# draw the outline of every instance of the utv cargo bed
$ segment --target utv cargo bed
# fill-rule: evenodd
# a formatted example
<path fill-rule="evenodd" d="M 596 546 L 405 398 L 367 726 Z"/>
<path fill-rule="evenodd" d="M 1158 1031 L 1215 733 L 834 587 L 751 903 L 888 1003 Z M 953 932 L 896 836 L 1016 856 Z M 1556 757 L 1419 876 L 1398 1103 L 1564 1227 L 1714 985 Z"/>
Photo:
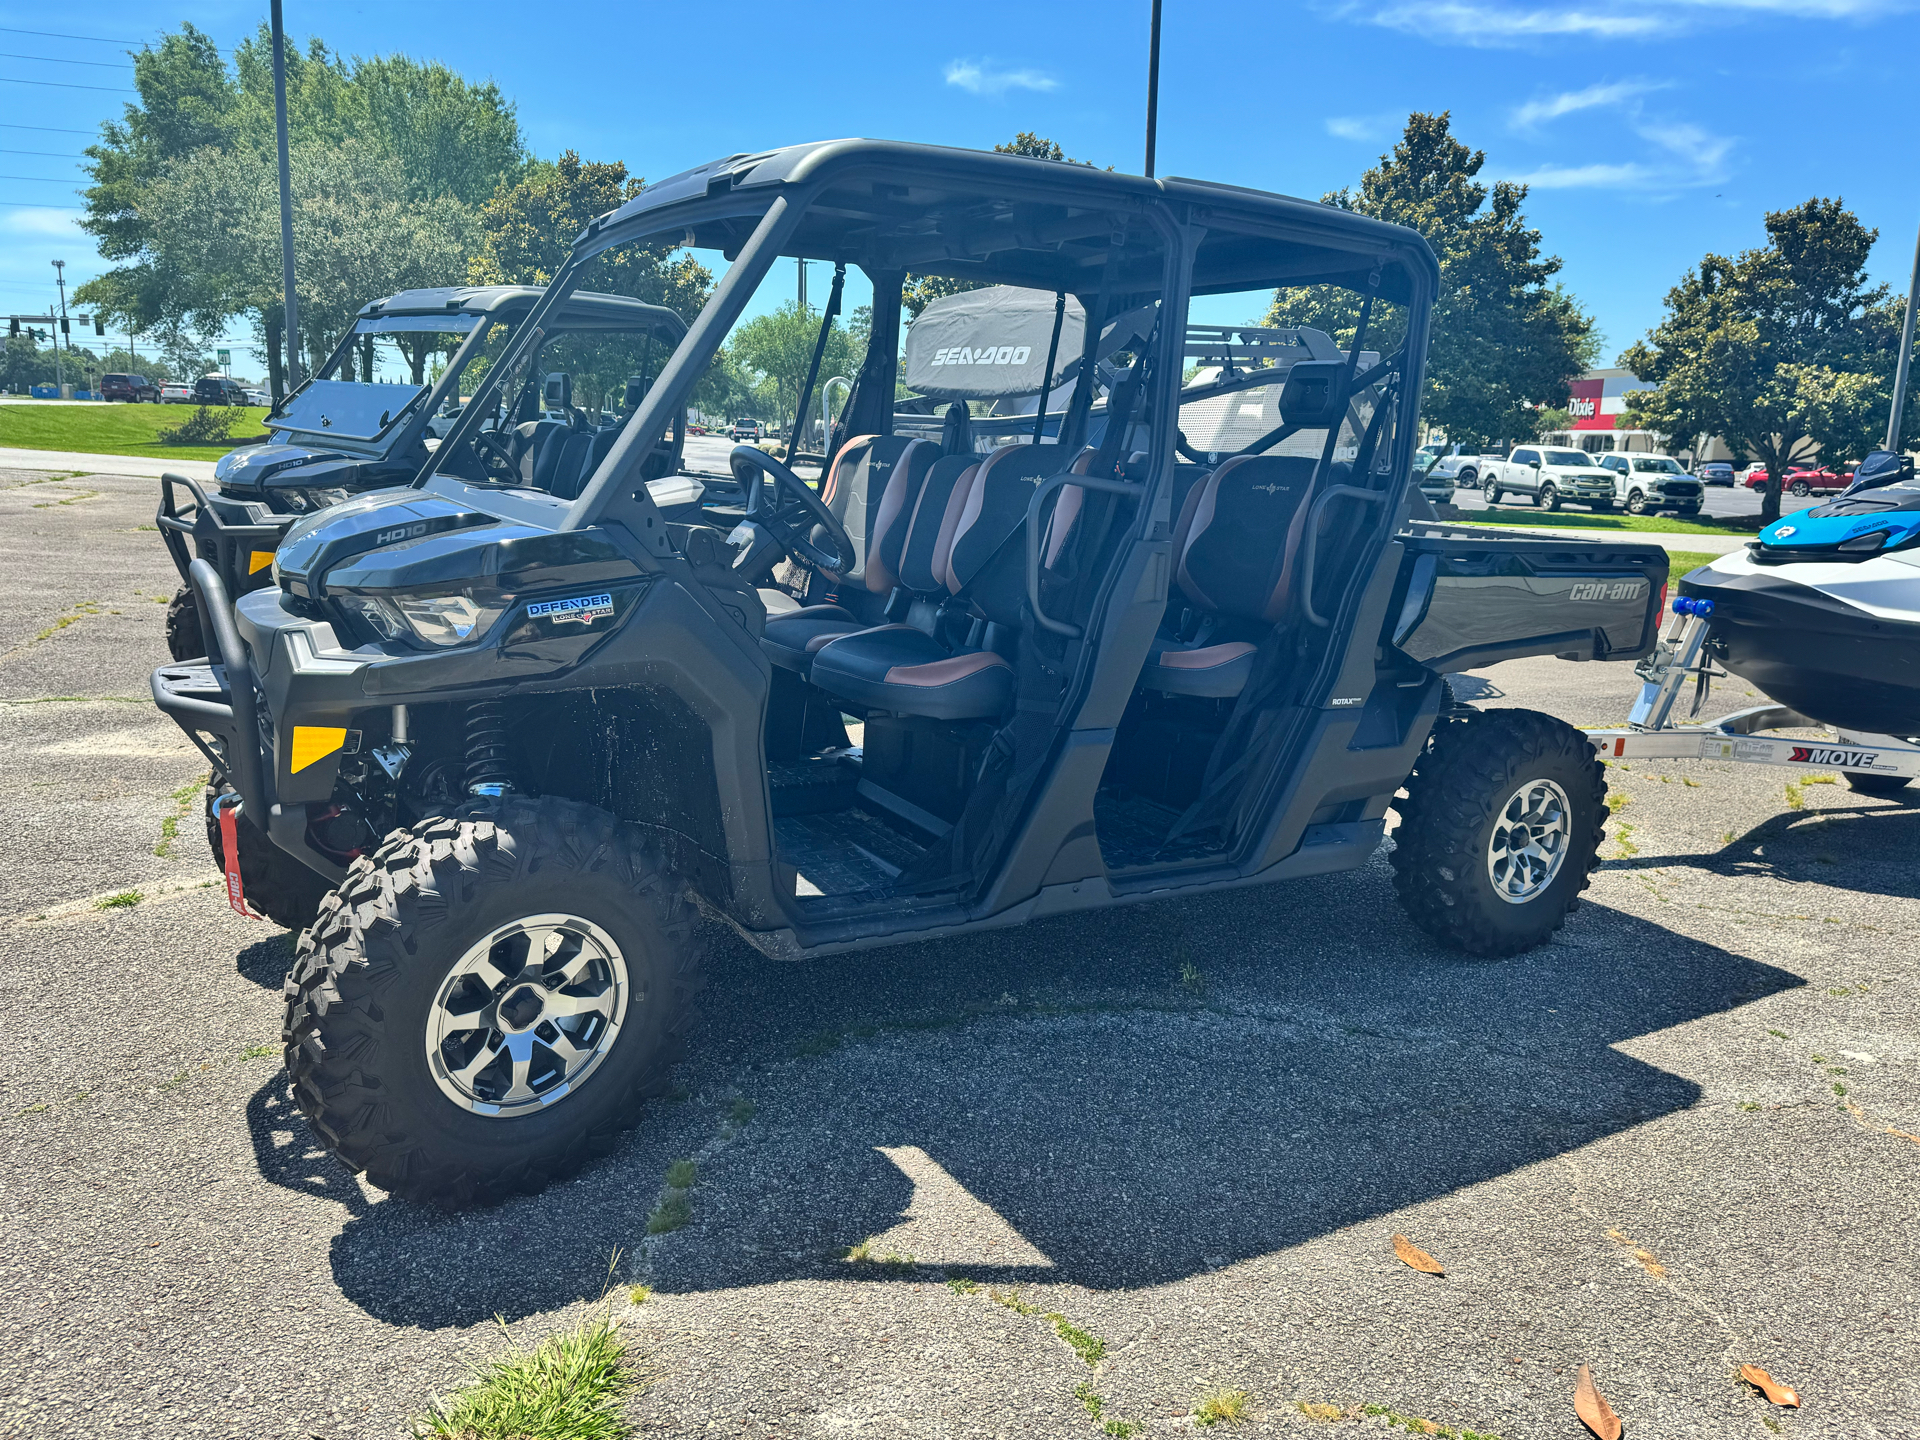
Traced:
<path fill-rule="evenodd" d="M 1397 539 L 1404 548 L 1400 583 L 1387 611 L 1393 620 L 1385 642 L 1431 670 L 1456 671 L 1539 654 L 1581 660 L 1635 660 L 1650 654 L 1658 634 L 1668 574 L 1668 555 L 1659 545 L 1623 540 L 1576 541 L 1451 523 L 1411 521 Z"/>

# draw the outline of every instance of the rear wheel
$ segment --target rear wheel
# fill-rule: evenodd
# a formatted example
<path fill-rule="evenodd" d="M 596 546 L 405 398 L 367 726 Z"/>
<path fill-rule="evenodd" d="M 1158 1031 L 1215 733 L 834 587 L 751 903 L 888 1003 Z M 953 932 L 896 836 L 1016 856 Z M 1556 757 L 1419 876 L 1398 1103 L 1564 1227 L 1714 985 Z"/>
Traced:
<path fill-rule="evenodd" d="M 1865 795 L 1890 798 L 1899 796 L 1915 783 L 1910 778 L 1890 776 L 1866 772 L 1844 772 L 1845 779 L 1852 790 Z"/>
<path fill-rule="evenodd" d="M 1400 899 L 1414 922 L 1437 941 L 1470 954 L 1489 957 L 1513 955 L 1543 943 L 1561 926 L 1588 884 L 1604 829 L 1606 785 L 1602 767 L 1585 735 L 1558 719 L 1530 710 L 1502 710 L 1456 716 L 1440 722 L 1407 784 L 1392 859 Z"/>
<path fill-rule="evenodd" d="M 196 596 L 191 587 L 183 585 L 168 605 L 165 617 L 165 633 L 170 656 L 176 664 L 205 657 L 207 653 Z"/>
<path fill-rule="evenodd" d="M 302 942 L 288 980 L 284 1043 L 296 1100 L 326 1145 L 346 1164 L 393 1194 L 450 1207 L 490 1203 L 540 1189 L 608 1151 L 637 1120 L 641 1101 L 664 1090 L 689 1017 L 697 955 L 695 911 L 650 838 L 599 809 L 558 799 L 507 797 L 393 833 L 374 855 L 357 861 Z"/>
<path fill-rule="evenodd" d="M 1537 501 L 1539 508 L 1545 511 L 1554 512 L 1558 511 L 1560 507 L 1560 498 L 1557 487 L 1552 483 L 1544 483 L 1538 494 Z"/>
<path fill-rule="evenodd" d="M 243 814 L 236 818 L 236 850 L 246 903 L 287 930 L 302 931 L 313 923 L 330 883 L 292 855 L 275 845 Z M 207 786 L 202 803 L 208 843 L 218 866 L 225 868 L 224 844 L 213 807 L 218 796 L 232 793 L 232 786 L 223 783 Z"/>

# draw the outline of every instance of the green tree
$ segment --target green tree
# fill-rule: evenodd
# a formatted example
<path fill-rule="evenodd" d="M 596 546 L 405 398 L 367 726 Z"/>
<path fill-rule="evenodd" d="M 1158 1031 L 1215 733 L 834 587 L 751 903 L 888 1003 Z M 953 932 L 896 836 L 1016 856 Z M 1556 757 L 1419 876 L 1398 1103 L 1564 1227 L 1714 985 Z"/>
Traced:
<path fill-rule="evenodd" d="M 940 276 L 909 274 L 903 289 L 903 302 L 911 315 L 917 317 L 931 300 L 982 288 L 982 284 Z M 992 149 L 998 153 L 1091 166 L 1092 162 L 1076 160 L 1066 155 L 1059 143 L 1030 131 L 1017 133 L 1010 141 L 996 144 Z"/>
<path fill-rule="evenodd" d="M 791 302 L 776 311 L 753 318 L 736 327 L 729 348 L 735 362 L 772 382 L 779 420 L 785 424 L 798 405 L 821 325 L 820 313 Z M 829 335 L 810 412 L 818 401 L 818 382 L 836 374 L 847 374 L 852 351 L 846 331 L 836 321 Z"/>
<path fill-rule="evenodd" d="M 1836 462 L 1865 453 L 1882 441 L 1899 343 L 1900 311 L 1884 287 L 1867 284 L 1865 263 L 1876 236 L 1837 200 L 1814 198 L 1792 209 L 1766 214 L 1767 243 L 1731 259 L 1710 253 L 1668 293 L 1663 320 L 1621 357 L 1621 363 L 1657 388 L 1631 394 L 1626 402 L 1630 422 L 1676 438 L 1719 435 L 1732 450 L 1752 454 L 1768 467 L 1762 507 L 1763 525 L 1779 518 L 1782 474 L 1820 453 Z"/>
<path fill-rule="evenodd" d="M 515 185 L 502 185 L 480 212 L 481 244 L 469 267 L 469 283 L 545 285 L 550 281 L 589 222 L 639 193 L 646 181 L 629 175 L 623 162 L 584 162 L 570 149 L 553 162 L 533 162 Z M 705 303 L 712 286 L 712 272 L 677 247 L 628 245 L 600 255 L 593 264 L 582 288 L 631 296 L 667 306 L 690 323 Z"/>
<path fill-rule="evenodd" d="M 79 291 L 81 301 L 142 331 L 199 323 L 210 329 L 236 315 L 248 315 L 270 346 L 275 387 L 281 374 L 279 299 L 257 283 L 253 264 L 222 264 L 211 273 L 178 262 L 200 246 L 193 236 L 161 234 L 158 227 L 185 214 L 180 206 L 151 193 L 176 180 L 189 161 L 206 168 L 208 152 L 232 157 L 251 183 L 264 163 L 270 171 L 275 153 L 270 39 L 266 26 L 237 46 L 230 65 L 207 35 L 187 24 L 133 55 L 136 99 L 89 150 L 87 212 L 82 222 L 114 267 Z M 364 191 L 370 164 L 385 168 L 377 193 L 385 211 L 398 201 L 424 212 L 451 206 L 443 228 L 469 227 L 465 212 L 519 173 L 525 157 L 512 107 L 493 84 L 470 85 L 445 67 L 396 56 L 346 60 L 312 38 L 304 49 L 289 45 L 286 59 L 290 129 L 310 157 L 295 169 L 295 199 L 316 202 L 309 227 L 323 223 L 327 207 L 339 208 L 342 167 Z M 435 283 L 455 282 L 464 268 L 464 254 Z M 392 227 L 395 216 L 385 212 L 361 231 Z M 362 286 L 359 304 L 380 295 L 372 278 Z M 436 224 L 422 217 L 414 227 L 430 240 Z M 331 338 L 317 322 L 310 348 Z M 323 189 L 307 194 L 300 185 L 318 177 Z M 325 150 L 354 151 L 329 165 Z M 436 250 L 429 256 L 437 272 L 445 257 Z"/>
<path fill-rule="evenodd" d="M 1504 180 L 1489 186 L 1477 181 L 1486 154 L 1469 150 L 1451 135 L 1449 114 L 1413 113 L 1392 153 L 1365 173 L 1358 191 L 1344 189 L 1324 196 L 1322 202 L 1412 228 L 1425 237 L 1439 261 L 1441 279 L 1432 317 L 1422 408 L 1423 425 L 1438 425 L 1465 447 L 1479 447 L 1497 439 L 1537 437 L 1543 411 L 1566 406 L 1570 382 L 1595 363 L 1600 345 L 1592 320 L 1553 279 L 1563 265 L 1558 257 L 1541 254 L 1541 238 L 1520 213 L 1528 188 Z M 1330 286 L 1278 289 L 1266 323 L 1321 328 L 1343 345 L 1351 345 L 1362 302 L 1352 291 Z M 1406 314 L 1377 303 L 1365 347 L 1387 352 L 1405 335 Z"/>

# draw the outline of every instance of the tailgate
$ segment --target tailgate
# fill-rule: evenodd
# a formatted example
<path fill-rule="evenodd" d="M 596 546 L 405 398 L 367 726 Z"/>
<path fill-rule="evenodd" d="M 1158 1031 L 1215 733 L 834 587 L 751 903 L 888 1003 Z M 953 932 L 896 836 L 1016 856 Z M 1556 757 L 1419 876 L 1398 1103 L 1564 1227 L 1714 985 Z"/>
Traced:
<path fill-rule="evenodd" d="M 1471 669 L 1531 655 L 1557 655 L 1572 659 L 1634 660 L 1651 653 L 1658 632 L 1668 569 L 1667 552 L 1657 545 L 1626 540 L 1574 540 L 1458 525 L 1414 522 L 1398 538 L 1404 549 L 1401 578 L 1387 612 L 1393 619 L 1381 643 L 1436 671 Z"/>

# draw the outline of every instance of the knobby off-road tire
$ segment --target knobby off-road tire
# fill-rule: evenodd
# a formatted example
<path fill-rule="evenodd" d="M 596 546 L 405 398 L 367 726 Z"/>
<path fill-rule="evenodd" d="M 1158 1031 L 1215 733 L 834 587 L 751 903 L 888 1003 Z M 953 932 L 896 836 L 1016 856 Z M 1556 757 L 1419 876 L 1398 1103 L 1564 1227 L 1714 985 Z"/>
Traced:
<path fill-rule="evenodd" d="M 384 1191 L 453 1209 L 535 1192 L 609 1151 L 638 1120 L 642 1101 L 665 1090 L 689 1021 L 698 963 L 695 907 L 645 833 L 593 807 L 557 799 L 508 798 L 468 803 L 456 814 L 392 833 L 373 856 L 358 859 L 301 942 L 286 983 L 285 1058 L 297 1102 L 329 1150 Z M 562 990 L 527 986 L 535 941 L 516 956 L 510 940 L 482 946 L 492 935 L 559 914 L 571 918 L 614 954 L 625 975 L 625 1005 L 591 1070 L 567 1073 L 562 1093 L 495 1115 L 450 1092 L 446 1052 L 430 1050 L 430 1027 L 462 1006 L 485 1023 L 468 1031 L 507 1051 L 502 1025 L 523 1025 Z M 510 977 L 474 1012 L 471 994 L 476 954 Z"/>
<path fill-rule="evenodd" d="M 1558 719 L 1529 710 L 1500 710 L 1447 717 L 1439 722 L 1407 785 L 1391 859 L 1399 898 L 1415 923 L 1439 942 L 1480 957 L 1512 956 L 1544 942 L 1562 926 L 1589 882 L 1607 813 L 1604 769 L 1585 735 Z M 1561 814 L 1536 830 L 1559 835 L 1560 860 L 1545 883 L 1521 900 L 1504 899 L 1491 873 L 1493 857 L 1506 849 L 1496 836 L 1537 815 L 1520 796 L 1545 782 L 1541 795 L 1559 794 L 1551 810 Z"/>
<path fill-rule="evenodd" d="M 242 814 L 236 820 L 236 847 L 245 897 L 250 906 L 287 930 L 300 931 L 312 924 L 330 887 L 327 880 L 274 843 Z M 215 798 L 232 790 L 228 784 L 207 785 L 203 797 L 203 817 L 209 845 L 218 867 L 225 868 L 224 845 L 213 809 Z"/>
<path fill-rule="evenodd" d="M 202 658 L 208 654 L 198 608 L 197 598 L 191 587 L 182 585 L 168 606 L 165 617 L 166 640 L 171 658 L 176 663 Z"/>

